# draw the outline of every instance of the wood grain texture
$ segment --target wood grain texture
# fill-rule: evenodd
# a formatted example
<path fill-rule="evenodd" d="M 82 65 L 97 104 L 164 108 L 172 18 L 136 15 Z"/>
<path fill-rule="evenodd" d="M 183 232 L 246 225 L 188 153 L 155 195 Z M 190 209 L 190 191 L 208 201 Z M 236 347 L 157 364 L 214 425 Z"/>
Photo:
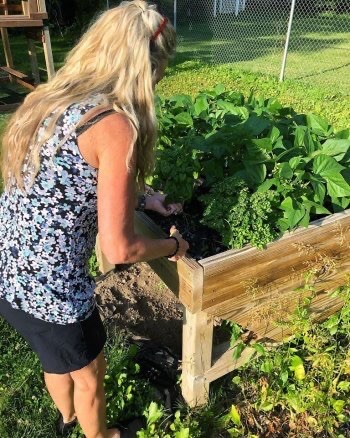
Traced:
<path fill-rule="evenodd" d="M 203 310 L 214 312 L 220 306 L 224 307 L 222 314 L 226 314 L 228 309 L 224 306 L 232 307 L 233 304 L 239 310 L 236 314 L 240 313 L 242 305 L 247 305 L 248 298 L 247 291 L 255 281 L 262 295 L 261 299 L 270 299 L 270 284 L 277 288 L 285 286 L 286 290 L 300 286 L 303 281 L 303 275 L 311 269 L 318 270 L 323 281 L 317 286 L 324 289 L 340 283 L 349 267 L 350 255 L 350 211 L 336 214 L 319 221 L 315 222 L 306 229 L 299 229 L 294 232 L 285 234 L 282 238 L 270 244 L 264 250 L 248 247 L 238 250 L 228 251 L 201 261 L 204 271 Z M 234 298 L 231 304 L 226 303 Z"/>
<path fill-rule="evenodd" d="M 4 51 L 6 62 L 6 66 L 12 69 L 14 65 L 9 41 L 8 32 L 6 28 L 1 28 L 1 35 Z M 10 78 L 11 80 L 11 75 Z"/>
<path fill-rule="evenodd" d="M 38 64 L 36 47 L 33 39 L 27 39 L 28 48 L 28 52 L 31 66 L 32 74 L 35 86 L 39 84 L 40 82 L 40 74 Z"/>
<path fill-rule="evenodd" d="M 276 313 L 272 313 L 268 316 L 262 309 L 256 308 L 244 327 L 252 331 L 256 336 L 259 341 L 275 341 L 279 342 L 288 339 L 294 332 L 291 322 L 293 318 L 293 313 L 299 302 L 297 297 L 294 301 L 290 301 L 284 308 L 282 303 L 276 303 Z M 322 291 L 312 298 L 311 304 L 308 309 L 311 319 L 315 321 L 322 321 L 330 316 L 340 310 L 343 305 L 343 301 L 339 298 L 331 298 L 328 292 Z M 240 319 L 232 319 L 236 322 Z M 301 301 L 302 297 L 298 297 Z"/>
<path fill-rule="evenodd" d="M 115 265 L 110 263 L 107 259 L 103 252 L 102 252 L 100 244 L 99 235 L 97 234 L 95 245 L 95 251 L 98 265 L 100 270 L 102 274 L 105 274 L 115 268 Z"/>
<path fill-rule="evenodd" d="M 55 71 L 53 58 L 52 51 L 50 34 L 48 25 L 43 27 L 42 36 L 42 41 L 44 52 L 45 61 L 48 78 L 50 80 L 52 79 L 55 74 Z"/>
<path fill-rule="evenodd" d="M 165 258 L 161 258 L 147 262 L 151 267 L 187 308 L 193 312 L 200 310 L 202 304 L 203 278 L 203 268 L 194 260 L 188 257 L 184 257 L 176 263 L 170 261 Z M 135 212 L 135 231 L 139 234 L 156 239 L 168 237 L 147 215 L 141 212 Z"/>
<path fill-rule="evenodd" d="M 230 343 L 227 342 L 214 347 L 212 355 L 213 356 L 212 365 L 205 373 L 205 377 L 207 381 L 211 382 L 221 377 L 245 364 L 251 358 L 255 351 L 252 347 L 247 346 L 243 351 L 240 357 L 236 360 L 233 359 L 233 353 L 234 347 L 230 347 Z"/>
<path fill-rule="evenodd" d="M 244 326 L 250 326 L 252 321 L 256 322 L 260 319 L 274 319 L 283 317 L 290 314 L 306 295 L 311 295 L 303 292 L 304 279 L 290 279 L 285 282 L 281 281 L 277 281 L 264 286 L 260 286 L 258 281 L 250 284 L 240 296 L 231 298 L 208 309 L 209 313 L 217 317 L 225 319 L 231 319 Z M 345 283 L 344 273 L 350 270 L 350 261 L 343 265 L 344 270 L 340 276 L 338 272 L 329 273 L 316 279 L 313 284 L 317 292 L 314 302 L 320 302 L 323 307 L 315 308 L 314 313 L 319 314 L 324 307 L 325 312 L 328 306 L 338 302 L 340 298 L 333 298 L 328 294 Z M 300 292 L 298 289 L 299 285 L 301 288 Z"/>
<path fill-rule="evenodd" d="M 191 406 L 203 404 L 207 401 L 209 392 L 209 382 L 205 376 L 206 371 L 211 367 L 213 338 L 213 318 L 204 312 L 192 313 L 185 309 L 183 332 L 182 374 L 182 393 L 187 403 Z"/>
<path fill-rule="evenodd" d="M 28 80 L 29 82 L 30 78 L 27 75 L 10 67 L 6 66 L 7 67 L 3 66 L 4 67 L 0 67 L 0 70 L 4 71 L 12 76 L 13 76 L 20 79 L 24 80 Z"/>
<path fill-rule="evenodd" d="M 43 25 L 43 21 L 42 20 L 34 19 L 30 19 L 29 17 L 25 16 L 21 17 L 21 16 L 14 15 L 10 16 L 4 16 L 0 15 L 0 28 L 8 28 L 29 27 L 39 27 Z"/>
<path fill-rule="evenodd" d="M 255 331 L 258 337 L 279 340 L 290 335 L 290 330 L 276 326 L 278 322 L 291 315 L 303 296 L 296 288 L 303 288 L 306 272 L 313 272 L 313 278 L 308 281 L 314 285 L 317 294 L 311 307 L 314 319 L 323 319 L 338 310 L 342 305 L 339 299 L 331 298 L 328 293 L 344 283 L 345 274 L 350 271 L 350 210 L 314 222 L 306 229 L 299 229 L 291 233 L 287 233 L 280 239 L 268 245 L 264 251 L 249 247 L 238 250 L 228 251 L 197 262 L 187 257 L 184 265 L 179 261 L 177 268 L 171 267 L 172 271 L 155 269 L 174 292 L 178 293 L 181 285 L 180 301 L 193 312 L 203 310 L 216 317 L 232 320 L 251 330 Z M 154 237 L 160 237 L 162 231 L 145 215 L 142 221 L 143 232 Z M 203 280 L 201 280 L 198 265 L 203 267 Z M 169 261 L 162 262 L 167 266 Z"/>

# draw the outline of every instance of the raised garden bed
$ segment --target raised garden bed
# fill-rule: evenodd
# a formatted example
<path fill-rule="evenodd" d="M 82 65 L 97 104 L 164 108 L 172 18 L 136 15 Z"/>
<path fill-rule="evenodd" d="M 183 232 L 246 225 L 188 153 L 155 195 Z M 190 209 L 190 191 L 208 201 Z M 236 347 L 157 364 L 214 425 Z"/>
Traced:
<path fill-rule="evenodd" d="M 183 395 L 190 405 L 206 402 L 210 383 L 245 362 L 255 351 L 252 347 L 245 348 L 237 360 L 233 360 L 230 345 L 213 346 L 213 326 L 216 318 L 231 320 L 245 328 L 245 342 L 260 340 L 278 342 L 291 335 L 292 330 L 288 322 L 295 309 L 306 300 L 313 319 L 324 319 L 342 307 L 342 301 L 330 293 L 343 284 L 350 264 L 350 210 L 346 210 L 350 202 L 350 136 L 349 129 L 336 134 L 326 121 L 315 115 L 299 115 L 289 108 L 282 108 L 276 101 L 242 97 L 238 93 L 226 92 L 219 85 L 215 90 L 201 94 L 193 101 L 187 96 L 176 96 L 160 104 L 160 133 L 156 171 L 149 183 L 154 187 L 185 203 L 185 213 L 191 211 L 190 202 L 198 192 L 205 195 L 194 200 L 203 203 L 204 218 L 190 219 L 195 222 L 202 221 L 215 231 L 199 234 L 190 224 L 183 237 L 193 239 L 191 254 L 175 264 L 165 259 L 153 260 L 150 265 L 185 306 L 182 373 Z M 168 225 L 163 230 L 146 214 L 138 212 L 134 218 L 137 232 L 153 238 L 164 236 Z"/>
<path fill-rule="evenodd" d="M 313 297 L 310 306 L 312 317 L 318 320 L 324 319 L 341 308 L 342 302 L 339 298 L 331 296 L 331 292 L 344 283 L 345 276 L 350 269 L 350 210 L 314 222 L 306 229 L 299 229 L 285 235 L 262 250 L 247 246 L 239 250 L 229 250 L 214 256 L 197 261 L 190 257 L 182 259 L 176 264 L 164 259 L 155 260 L 149 263 L 152 268 L 177 296 L 185 307 L 183 342 L 182 384 L 184 397 L 191 404 L 203 403 L 207 399 L 209 383 L 243 364 L 255 350 L 246 348 L 238 360 L 234 362 L 229 345 L 220 345 L 213 349 L 212 338 L 215 317 L 232 320 L 251 332 L 249 339 L 279 342 L 291 334 L 291 329 L 285 324 L 298 305 L 307 297 Z M 144 235 L 155 238 L 165 235 L 158 226 L 144 213 L 137 213 L 135 219 L 136 230 Z M 312 272 L 312 279 L 305 288 L 305 274 Z"/>

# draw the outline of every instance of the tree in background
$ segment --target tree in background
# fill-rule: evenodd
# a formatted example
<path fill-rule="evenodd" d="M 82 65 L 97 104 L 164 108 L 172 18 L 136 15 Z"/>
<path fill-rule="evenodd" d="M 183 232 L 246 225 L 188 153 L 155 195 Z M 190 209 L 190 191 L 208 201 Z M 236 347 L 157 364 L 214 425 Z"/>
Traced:
<path fill-rule="evenodd" d="M 93 17 L 101 11 L 106 9 L 107 5 L 107 0 L 46 0 L 47 9 L 51 21 L 55 24 L 56 18 L 60 25 L 68 26 L 76 25 L 82 32 L 85 26 L 89 24 Z M 114 0 L 109 0 L 109 5 L 112 6 L 116 5 L 121 2 Z"/>

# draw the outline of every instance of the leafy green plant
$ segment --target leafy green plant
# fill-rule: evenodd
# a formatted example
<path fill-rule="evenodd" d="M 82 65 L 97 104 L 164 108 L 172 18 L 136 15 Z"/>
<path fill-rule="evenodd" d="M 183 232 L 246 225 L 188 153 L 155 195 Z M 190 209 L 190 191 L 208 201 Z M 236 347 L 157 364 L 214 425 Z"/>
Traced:
<path fill-rule="evenodd" d="M 301 226 L 307 226 L 314 217 L 344 210 L 350 203 L 350 129 L 336 133 L 327 121 L 314 114 L 298 114 L 291 108 L 282 106 L 274 99 L 262 99 L 251 95 L 247 98 L 237 92 L 227 91 L 220 84 L 212 90 L 202 92 L 193 99 L 189 96 L 181 95 L 158 101 L 158 113 L 160 128 L 155 174 L 149 182 L 168 194 L 170 198 L 188 202 L 199 193 L 210 191 L 209 195 L 200 198 L 206 208 L 204 222 L 221 233 L 225 244 L 231 247 L 240 247 L 247 243 L 262 247 L 283 232 Z M 249 215 L 247 220 L 243 213 L 237 218 L 242 211 Z M 214 213 L 219 205 L 219 214 Z"/>
<path fill-rule="evenodd" d="M 220 419 L 223 425 L 226 429 L 230 437 L 241 437 L 244 433 L 244 428 L 241 421 L 241 417 L 239 411 L 235 405 L 232 405 L 229 410 L 227 414 L 223 415 Z"/>
<path fill-rule="evenodd" d="M 285 431 L 290 430 L 303 436 L 316 436 L 324 431 L 330 436 L 342 437 L 350 418 L 349 390 L 348 378 L 350 373 L 349 338 L 350 310 L 350 285 L 348 281 L 333 294 L 343 298 L 344 304 L 341 310 L 327 319 L 323 324 L 312 322 L 308 308 L 312 299 L 306 298 L 290 322 L 295 331 L 295 336 L 288 342 L 282 344 L 276 348 L 267 348 L 258 343 L 251 345 L 260 354 L 243 368 L 237 371 L 232 381 L 237 394 L 235 409 L 235 427 L 263 432 L 264 424 L 268 424 L 270 429 L 276 426 L 280 432 L 283 424 Z M 273 425 L 277 414 L 281 423 Z M 238 329 L 234 327 L 233 337 L 237 338 Z M 254 425 L 248 422 L 253 416 L 256 420 Z M 306 290 L 310 291 L 306 282 Z"/>
<path fill-rule="evenodd" d="M 137 346 L 132 346 L 127 349 L 121 346 L 119 347 L 112 347 L 109 352 L 109 358 L 105 380 L 105 386 L 107 406 L 107 419 L 110 424 L 116 423 L 121 418 L 128 419 L 142 414 L 144 405 L 152 400 L 153 395 L 153 391 L 148 382 L 140 378 L 139 373 L 140 369 L 139 365 L 135 363 L 134 358 L 137 352 Z"/>
<path fill-rule="evenodd" d="M 172 420 L 164 420 L 165 414 L 164 408 L 153 401 L 144 412 L 144 416 L 146 417 L 147 424 L 145 429 L 143 429 L 137 433 L 137 438 L 189 438 L 193 436 L 190 432 L 190 427 L 183 422 L 180 410 L 176 411 Z M 191 427 L 196 426 L 194 422 Z"/>
<path fill-rule="evenodd" d="M 92 277 L 96 277 L 100 274 L 99 267 L 96 254 L 94 251 L 93 253 L 88 261 L 88 269 L 89 273 Z"/>
<path fill-rule="evenodd" d="M 278 204 L 279 198 L 279 194 L 273 191 L 259 192 L 251 193 L 245 182 L 234 177 L 228 177 L 213 185 L 210 193 L 201 197 L 205 207 L 202 222 L 220 233 L 224 244 L 232 248 L 240 248 L 249 242 L 260 249 L 279 236 L 279 231 L 276 225 L 278 217 L 278 210 L 274 207 Z"/>

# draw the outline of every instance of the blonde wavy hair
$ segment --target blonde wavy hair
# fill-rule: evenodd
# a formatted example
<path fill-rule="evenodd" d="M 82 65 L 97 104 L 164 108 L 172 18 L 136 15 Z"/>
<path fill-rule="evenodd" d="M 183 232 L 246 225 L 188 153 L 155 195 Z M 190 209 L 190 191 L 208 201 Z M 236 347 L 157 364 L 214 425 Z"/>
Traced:
<path fill-rule="evenodd" d="M 64 65 L 48 83 L 39 86 L 27 96 L 23 103 L 12 117 L 4 134 L 1 166 L 5 187 L 13 177 L 18 186 L 23 188 L 25 174 L 24 169 L 31 168 L 34 179 L 40 168 L 40 151 L 42 146 L 53 134 L 57 120 L 71 104 L 81 102 L 93 94 L 98 93 L 105 96 L 100 108 L 112 106 L 116 112 L 125 114 L 130 121 L 134 132 L 134 147 L 136 147 L 137 179 L 142 185 L 145 177 L 151 172 L 153 164 L 153 149 L 156 137 L 156 120 L 154 102 L 154 83 L 159 65 L 174 54 L 176 42 L 175 30 L 168 22 L 156 38 L 152 38 L 157 32 L 164 19 L 155 6 L 141 0 L 122 1 L 119 6 L 104 12 L 88 30 L 69 54 Z M 51 115 L 43 136 L 38 140 L 38 131 L 43 121 Z M 130 150 L 128 165 L 134 150 Z M 64 138 L 59 147 L 64 143 Z"/>

